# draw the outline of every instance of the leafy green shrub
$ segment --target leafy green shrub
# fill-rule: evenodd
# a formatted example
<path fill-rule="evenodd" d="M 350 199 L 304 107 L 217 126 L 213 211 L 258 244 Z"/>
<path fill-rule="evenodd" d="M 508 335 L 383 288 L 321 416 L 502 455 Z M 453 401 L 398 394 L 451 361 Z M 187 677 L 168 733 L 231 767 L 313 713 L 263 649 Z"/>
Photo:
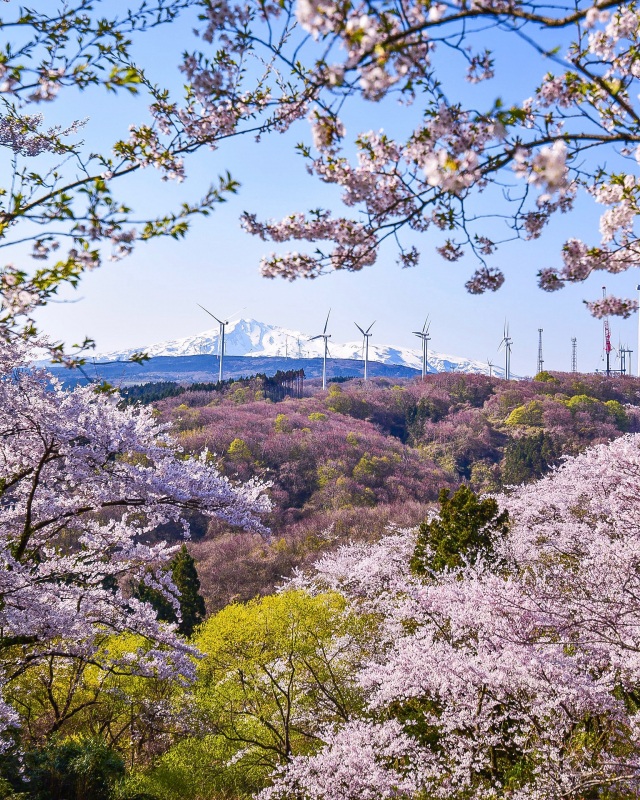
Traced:
<path fill-rule="evenodd" d="M 511 412 L 505 421 L 506 425 L 513 426 L 523 425 L 535 427 L 543 425 L 543 407 L 541 402 L 537 400 L 533 400 L 528 403 L 517 407 Z"/>
<path fill-rule="evenodd" d="M 110 800 L 115 786 L 124 774 L 125 769 L 122 757 L 108 746 L 103 739 L 95 737 L 78 737 L 65 740 L 53 738 L 43 748 L 27 753 L 25 759 L 29 788 L 29 797 L 35 800 Z"/>
<path fill-rule="evenodd" d="M 552 374 L 547 371 L 541 371 L 534 376 L 534 381 L 552 383 L 559 383 L 558 379 L 555 378 Z"/>

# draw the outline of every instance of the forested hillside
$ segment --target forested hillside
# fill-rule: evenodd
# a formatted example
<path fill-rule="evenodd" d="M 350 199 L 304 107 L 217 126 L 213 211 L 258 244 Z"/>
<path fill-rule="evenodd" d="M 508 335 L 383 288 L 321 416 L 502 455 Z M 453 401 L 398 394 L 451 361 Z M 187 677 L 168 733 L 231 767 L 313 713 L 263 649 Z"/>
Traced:
<path fill-rule="evenodd" d="M 196 559 L 209 610 L 219 609 L 232 599 L 246 599 L 269 591 L 296 566 L 309 563 L 322 551 L 346 540 L 376 539 L 390 523 L 405 527 L 419 524 L 441 489 L 466 484 L 478 492 L 493 492 L 540 477 L 564 455 L 575 455 L 590 444 L 601 443 L 640 429 L 640 382 L 632 377 L 609 379 L 599 375 L 542 374 L 532 381 L 507 382 L 482 376 L 439 374 L 421 380 L 398 382 L 353 380 L 330 384 L 327 392 L 312 388 L 306 397 L 274 403 L 266 400 L 259 379 L 231 382 L 214 391 L 188 390 L 157 403 L 158 412 L 178 433 L 180 443 L 190 453 L 207 450 L 225 475 L 236 482 L 258 477 L 269 481 L 273 509 L 267 520 L 273 533 L 270 541 L 236 532 L 216 519 L 205 524 L 194 518 L 192 552 Z M 157 387 L 151 385 L 133 393 L 138 402 L 157 399 Z M 170 384 L 165 390 L 168 395 L 176 393 Z"/>

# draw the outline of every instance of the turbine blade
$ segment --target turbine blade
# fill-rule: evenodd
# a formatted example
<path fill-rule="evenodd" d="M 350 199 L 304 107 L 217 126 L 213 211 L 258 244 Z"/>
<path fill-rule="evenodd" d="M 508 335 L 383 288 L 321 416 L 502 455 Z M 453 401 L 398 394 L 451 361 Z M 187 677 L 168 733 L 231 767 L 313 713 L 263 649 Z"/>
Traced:
<path fill-rule="evenodd" d="M 375 323 L 375 320 L 369 327 L 366 332 L 368 334 L 371 329 Z"/>
<path fill-rule="evenodd" d="M 354 321 L 354 323 L 360 332 L 364 335 L 366 335 L 364 330 L 356 323 Z"/>
<path fill-rule="evenodd" d="M 218 318 L 213 314 L 201 305 L 198 303 L 197 305 L 220 324 L 225 324 Z"/>
<path fill-rule="evenodd" d="M 246 310 L 246 306 L 244 306 L 235 311 L 232 315 L 227 315 L 227 321 L 231 320 L 234 317 L 242 311 Z"/>
<path fill-rule="evenodd" d="M 313 341 L 323 337 L 322 333 L 321 335 L 317 335 L 308 339 L 307 341 Z"/>
<path fill-rule="evenodd" d="M 425 320 L 425 322 L 423 326 L 422 333 L 425 333 L 429 322 L 429 317 L 427 316 Z"/>
<path fill-rule="evenodd" d="M 330 308 L 327 317 L 323 331 L 324 334 L 326 334 L 329 318 L 331 310 Z"/>

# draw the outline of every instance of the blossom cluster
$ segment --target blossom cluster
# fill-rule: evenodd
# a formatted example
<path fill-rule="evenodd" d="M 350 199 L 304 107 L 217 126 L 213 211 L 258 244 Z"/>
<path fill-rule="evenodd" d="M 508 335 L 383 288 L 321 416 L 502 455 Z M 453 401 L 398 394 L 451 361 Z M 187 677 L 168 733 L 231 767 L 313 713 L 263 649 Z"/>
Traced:
<path fill-rule="evenodd" d="M 126 596 L 123 579 L 150 580 L 164 592 L 176 587 L 150 577 L 175 551 L 164 542 L 150 543 L 149 534 L 164 522 L 182 520 L 185 511 L 194 510 L 226 520 L 229 524 L 263 530 L 259 517 L 268 507 L 263 485 L 255 480 L 237 489 L 216 471 L 207 452 L 196 458 L 184 458 L 167 433 L 146 409 L 121 409 L 109 394 L 97 394 L 92 385 L 67 391 L 48 374 L 30 363 L 31 354 L 24 346 L 0 340 L 0 561 L 0 631 L 5 655 L 0 672 L 0 696 L 14 676 L 41 662 L 51 652 L 68 659 L 105 658 L 100 645 L 108 631 L 138 633 L 147 644 L 124 669 L 145 675 L 189 677 L 194 671 L 189 649 L 176 637 L 174 627 L 157 622 L 151 607 Z M 3 729 L 11 720 L 4 714 L 0 725 Z"/>
<path fill-rule="evenodd" d="M 640 619 L 638 560 L 640 556 L 639 496 L 640 476 L 640 436 L 630 434 L 610 444 L 597 446 L 570 460 L 546 478 L 497 498 L 511 520 L 508 534 L 494 535 L 491 548 L 483 557 L 419 578 L 408 567 L 415 539 L 409 532 L 393 532 L 376 545 L 345 545 L 337 553 L 322 558 L 313 574 L 296 576 L 294 583 L 315 592 L 331 587 L 350 599 L 350 607 L 382 619 L 379 636 L 383 651 L 365 660 L 357 679 L 370 700 L 363 714 L 325 733 L 323 748 L 315 755 L 294 757 L 263 796 L 280 798 L 296 793 L 318 800 L 354 800 L 363 796 L 394 796 L 394 791 L 443 798 L 467 794 L 488 800 L 505 792 L 522 800 L 582 796 L 590 790 L 638 793 L 638 753 L 639 721 L 634 700 L 640 674 L 638 658 Z M 355 783 L 330 781 L 330 776 L 339 775 L 347 762 Z"/>

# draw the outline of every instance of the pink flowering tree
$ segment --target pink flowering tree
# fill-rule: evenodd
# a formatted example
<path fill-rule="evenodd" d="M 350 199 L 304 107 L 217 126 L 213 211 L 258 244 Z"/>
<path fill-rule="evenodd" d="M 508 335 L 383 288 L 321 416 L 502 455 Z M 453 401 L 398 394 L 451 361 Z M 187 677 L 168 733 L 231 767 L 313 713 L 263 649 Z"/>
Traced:
<path fill-rule="evenodd" d="M 124 196 L 115 195 L 119 179 L 153 167 L 163 180 L 182 181 L 188 174 L 188 155 L 203 148 L 218 150 L 229 137 L 286 131 L 293 123 L 308 118 L 311 133 L 299 148 L 312 175 L 342 191 L 342 209 L 293 210 L 284 220 L 261 219 L 253 212 L 241 217 L 245 230 L 267 241 L 314 243 L 310 251 L 276 252 L 263 258 L 265 276 L 310 277 L 335 269 L 358 270 L 374 264 L 386 238 L 398 243 L 401 266 L 418 264 L 417 238 L 427 230 L 436 232 L 438 252 L 449 262 L 471 253 L 479 265 L 466 284 L 472 293 L 497 290 L 504 281 L 498 247 L 506 239 L 537 239 L 553 216 L 569 211 L 581 193 L 602 207 L 599 236 L 587 241 L 568 238 L 556 260 L 540 269 L 539 284 L 549 292 L 599 271 L 618 273 L 638 265 L 635 221 L 638 212 L 637 159 L 640 136 L 637 65 L 638 15 L 634 5 L 612 0 L 562 2 L 550 8 L 529 0 L 458 1 L 378 0 L 367 3 L 342 3 L 331 0 L 242 0 L 152 0 L 116 10 L 105 0 L 39 3 L 28 12 L 14 3 L 2 6 L 0 74 L 0 146 L 8 165 L 0 199 L 0 248 L 31 241 L 35 265 L 1 265 L 2 329 L 34 331 L 32 311 L 65 284 L 77 285 L 84 271 L 129 254 L 138 243 L 161 236 L 183 237 L 194 215 L 206 214 L 239 187 L 224 171 L 205 194 L 159 216 L 131 207 Z M 71 119 L 59 128 L 44 124 L 41 107 L 76 89 L 137 93 L 141 114 L 131 121 L 129 134 L 103 153 L 82 140 L 83 119 Z M 176 60 L 185 92 L 160 87 L 134 58 L 137 40 L 155 27 L 173 24 L 186 15 L 199 35 Z M 541 68 L 530 84 L 505 68 L 491 50 L 527 48 Z M 611 296 L 588 303 L 595 316 L 633 313 L 636 300 Z M 342 119 L 352 118 L 352 105 L 372 129 L 347 131 Z M 400 102 L 393 134 L 379 129 L 395 99 Z M 471 103 L 459 79 L 485 85 Z"/>
<path fill-rule="evenodd" d="M 160 237 L 183 238 L 195 216 L 207 215 L 239 188 L 229 171 L 222 171 L 202 197 L 192 198 L 163 213 L 133 206 L 118 190 L 122 179 L 153 167 L 161 180 L 182 182 L 187 174 L 185 159 L 201 147 L 216 151 L 223 141 L 233 136 L 285 130 L 303 111 L 305 90 L 293 92 L 272 63 L 254 59 L 246 76 L 252 43 L 243 30 L 225 33 L 221 24 L 230 20 L 242 27 L 265 14 L 261 6 L 231 12 L 203 0 L 140 0 L 115 7 L 107 0 L 45 1 L 27 9 L 14 3 L 0 7 L 0 151 L 5 169 L 0 184 L 0 248 L 30 244 L 33 263 L 0 263 L 0 334 L 35 333 L 34 309 L 50 300 L 65 285 L 77 286 L 82 274 L 108 260 L 119 260 L 129 255 L 137 244 Z M 70 119 L 67 125 L 46 126 L 42 108 L 77 90 L 138 95 L 140 102 L 137 117 L 129 120 L 129 135 L 100 150 L 93 141 L 83 141 L 86 119 Z M 175 24 L 184 16 L 195 26 L 200 12 L 206 12 L 201 31 L 205 49 L 176 54 L 176 79 L 181 88 L 177 93 L 155 83 L 152 74 L 134 57 L 141 39 L 158 27 Z M 66 347 L 47 344 L 50 354 L 57 360 L 68 359 Z M 79 349 L 80 353 L 93 343 L 88 338 Z"/>
<path fill-rule="evenodd" d="M 157 622 L 152 607 L 129 596 L 125 588 L 132 582 L 145 581 L 178 607 L 169 571 L 160 569 L 176 551 L 165 543 L 150 544 L 149 534 L 164 523 L 182 519 L 186 511 L 224 518 L 229 524 L 263 530 L 258 516 L 268 507 L 261 484 L 252 481 L 236 489 L 217 472 L 206 452 L 199 457 L 185 457 L 148 410 L 119 409 L 111 395 L 96 393 L 92 386 L 66 391 L 45 372 L 28 366 L 30 353 L 24 348 L 0 343 L 0 731 L 12 722 L 12 712 L 2 696 L 25 672 L 53 658 L 63 662 L 77 659 L 103 670 L 188 680 L 194 669 L 191 649 L 176 635 L 175 626 Z M 119 657 L 109 654 L 109 638 L 120 633 L 137 633 L 139 649 Z"/>
<path fill-rule="evenodd" d="M 552 216 L 569 211 L 581 191 L 603 207 L 599 240 L 567 239 L 557 262 L 545 265 L 538 275 L 541 288 L 552 292 L 568 282 L 581 282 L 597 269 L 615 274 L 638 265 L 638 246 L 634 224 L 638 208 L 637 167 L 640 138 L 636 56 L 640 21 L 634 5 L 617 2 L 562 2 L 550 8 L 534 1 L 420 2 L 413 0 L 378 0 L 368 3 L 342 3 L 331 0 L 289 0 L 265 7 L 271 25 L 265 37 L 260 23 L 252 26 L 252 37 L 289 68 L 301 86 L 314 88 L 307 107 L 313 142 L 300 146 L 310 173 L 340 189 L 347 214 L 318 209 L 307 213 L 294 209 L 284 220 L 263 220 L 248 212 L 243 219 L 244 228 L 268 242 L 299 240 L 321 244 L 310 252 L 276 252 L 262 260 L 265 276 L 312 277 L 333 269 L 359 270 L 376 262 L 382 241 L 390 237 L 399 243 L 399 263 L 406 268 L 418 264 L 417 235 L 430 229 L 441 233 L 437 249 L 444 259 L 454 262 L 466 253 L 475 255 L 479 266 L 466 285 L 471 293 L 497 290 L 504 281 L 496 248 L 509 239 L 537 239 Z M 228 30 L 240 30 L 237 20 L 245 24 L 245 6 L 224 2 L 211 6 L 210 18 Z M 595 316 L 633 313 L 636 300 L 608 297 L 587 304 Z M 527 49 L 540 63 L 540 72 L 528 82 L 527 69 L 503 74 L 517 47 Z M 354 101 L 375 129 L 347 131 L 341 119 Z M 393 125 L 404 118 L 405 135 L 393 135 L 381 128 L 394 98 L 400 103 Z M 288 51 L 271 26 L 291 30 L 292 20 L 300 31 Z M 464 76 L 470 84 L 488 83 L 472 101 L 459 84 Z M 499 61 L 492 50 L 511 45 L 510 60 Z M 381 104 L 381 112 L 367 111 L 367 104 Z M 499 99 L 505 92 L 514 98 L 506 102 Z"/>
<path fill-rule="evenodd" d="M 640 444 L 637 436 L 626 436 L 610 444 L 594 447 L 539 481 L 498 499 L 511 518 L 510 532 L 496 536 L 485 557 L 419 577 L 407 568 L 416 540 L 406 532 L 395 532 L 374 546 L 351 545 L 319 561 L 315 575 L 295 579 L 314 590 L 332 587 L 349 597 L 353 606 L 379 615 L 382 653 L 365 660 L 357 679 L 369 698 L 366 713 L 325 731 L 323 745 L 315 755 L 296 758 L 276 776 L 264 798 L 298 797 L 321 800 L 421 795 L 435 797 L 593 798 L 635 796 L 639 784 L 640 586 Z"/>

